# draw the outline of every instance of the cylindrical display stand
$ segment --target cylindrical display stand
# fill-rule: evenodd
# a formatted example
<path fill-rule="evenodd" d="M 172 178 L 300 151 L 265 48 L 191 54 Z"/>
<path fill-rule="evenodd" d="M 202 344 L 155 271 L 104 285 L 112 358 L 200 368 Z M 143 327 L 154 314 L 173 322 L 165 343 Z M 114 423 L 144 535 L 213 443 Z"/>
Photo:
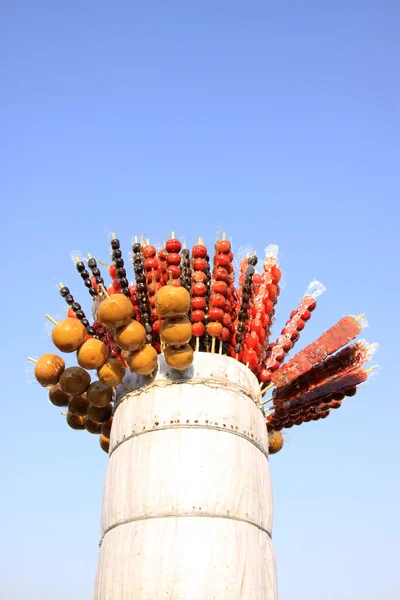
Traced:
<path fill-rule="evenodd" d="M 156 378 L 131 376 L 128 384 L 133 390 L 117 400 L 111 436 L 110 455 L 105 484 L 101 522 L 102 536 L 94 594 L 96 600 L 276 600 L 277 592 L 275 558 L 271 540 L 272 518 L 272 497 L 268 458 L 268 440 L 263 414 L 253 400 L 259 389 L 257 380 L 248 368 L 231 358 L 214 354 L 196 353 L 193 365 L 183 373 L 170 370 L 162 355 Z"/>

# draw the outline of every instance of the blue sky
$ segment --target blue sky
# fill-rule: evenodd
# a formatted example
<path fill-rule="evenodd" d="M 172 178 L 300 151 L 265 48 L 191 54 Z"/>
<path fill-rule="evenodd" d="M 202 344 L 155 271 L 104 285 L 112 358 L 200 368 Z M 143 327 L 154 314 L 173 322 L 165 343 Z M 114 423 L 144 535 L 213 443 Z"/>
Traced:
<path fill-rule="evenodd" d="M 363 336 L 382 345 L 374 361 L 383 366 L 379 376 L 327 420 L 290 429 L 284 451 L 271 459 L 275 504 L 274 543 L 277 554 L 280 600 L 395 600 L 400 594 L 397 564 L 399 528 L 398 362 L 399 248 L 398 236 L 400 83 L 398 79 L 400 10 L 399 2 L 263 2 L 259 1 L 147 2 L 3 2 L 0 8 L 2 93 L 0 99 L 3 142 L 0 147 L 3 271 L 7 290 L 3 295 L 3 491 L 0 502 L 3 517 L 0 569 L 2 592 L 7 600 L 90 599 L 97 558 L 102 487 L 107 460 L 95 437 L 68 429 L 57 408 L 48 403 L 45 390 L 25 382 L 25 357 L 52 350 L 44 332 L 44 313 L 61 314 L 64 307 L 53 278 L 63 281 L 89 311 L 89 298 L 68 256 L 74 248 L 107 260 L 107 229 L 116 232 L 127 255 L 131 235 L 145 232 L 152 241 L 163 240 L 169 230 L 185 236 L 189 244 L 200 235 L 211 245 L 220 224 L 232 239 L 234 247 L 250 243 L 261 253 L 266 244 L 279 243 L 285 286 L 277 313 L 277 330 L 314 277 L 328 287 L 300 340 L 299 349 L 344 315 L 366 312 L 370 326 Z"/>

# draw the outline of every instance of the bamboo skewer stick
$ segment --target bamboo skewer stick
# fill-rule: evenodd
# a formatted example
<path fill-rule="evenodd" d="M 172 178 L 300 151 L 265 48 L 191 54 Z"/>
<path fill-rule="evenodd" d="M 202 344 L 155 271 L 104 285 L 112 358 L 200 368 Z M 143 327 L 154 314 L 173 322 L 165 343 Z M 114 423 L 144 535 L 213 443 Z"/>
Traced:
<path fill-rule="evenodd" d="M 219 341 L 219 355 L 222 355 L 223 351 L 223 342 L 221 341 Z"/>
<path fill-rule="evenodd" d="M 103 285 L 101 284 L 99 287 L 102 292 L 106 297 L 108 299 L 110 299 L 110 297 L 107 291 Z"/>
<path fill-rule="evenodd" d="M 31 358 L 33 357 L 28 356 L 27 358 L 30 362 L 35 363 L 37 363 L 37 359 Z"/>
<path fill-rule="evenodd" d="M 46 313 L 45 316 L 47 319 L 55 325 L 59 324 L 58 323 L 55 319 L 53 319 L 50 315 Z"/>
<path fill-rule="evenodd" d="M 273 387 L 274 387 L 274 383 L 271 382 L 269 385 L 264 388 L 261 388 L 259 392 L 256 397 L 257 398 L 262 395 L 267 391 Z"/>
<path fill-rule="evenodd" d="M 211 353 L 213 354 L 215 353 L 215 349 L 216 339 L 217 338 L 213 337 L 212 338 Z"/>
<path fill-rule="evenodd" d="M 198 337 L 196 337 L 195 350 L 197 352 L 199 352 L 200 338 Z"/>

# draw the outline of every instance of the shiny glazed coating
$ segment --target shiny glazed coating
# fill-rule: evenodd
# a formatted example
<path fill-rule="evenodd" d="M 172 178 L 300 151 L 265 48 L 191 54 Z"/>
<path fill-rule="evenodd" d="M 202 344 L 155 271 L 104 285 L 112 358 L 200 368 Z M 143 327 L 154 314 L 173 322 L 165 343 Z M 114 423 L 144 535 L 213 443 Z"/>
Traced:
<path fill-rule="evenodd" d="M 73 414 L 69 412 L 67 412 L 66 419 L 67 423 L 72 429 L 77 430 L 84 430 L 85 428 L 84 421 L 84 417 Z"/>
<path fill-rule="evenodd" d="M 109 450 L 110 440 L 103 435 L 104 434 L 100 434 L 99 439 L 99 441 L 100 445 L 104 452 L 109 453 Z"/>
<path fill-rule="evenodd" d="M 125 367 L 118 358 L 112 358 L 107 360 L 103 366 L 97 371 L 98 378 L 102 383 L 111 387 L 115 387 L 120 384 L 125 374 Z"/>
<path fill-rule="evenodd" d="M 56 384 L 51 387 L 49 391 L 49 398 L 50 402 L 56 406 L 61 407 L 67 407 L 70 396 L 62 390 L 59 384 Z"/>
<path fill-rule="evenodd" d="M 126 360 L 128 365 L 132 371 L 138 374 L 145 375 L 150 375 L 154 370 L 157 364 L 157 353 L 153 346 L 147 344 L 138 350 L 129 354 Z"/>
<path fill-rule="evenodd" d="M 52 340 L 55 346 L 62 352 L 69 353 L 76 351 L 85 341 L 87 336 L 87 331 L 83 324 L 77 318 L 68 318 L 56 324 L 52 330 Z"/>
<path fill-rule="evenodd" d="M 284 439 L 282 434 L 281 431 L 274 431 L 268 434 L 269 454 L 273 455 L 274 454 L 275 454 L 281 450 L 284 444 Z"/>
<path fill-rule="evenodd" d="M 123 327 L 117 329 L 115 336 L 115 340 L 118 345 L 124 350 L 129 351 L 135 351 L 142 347 L 146 340 L 146 331 L 142 324 L 135 320 L 132 321 Z"/>
<path fill-rule="evenodd" d="M 107 299 L 102 301 L 98 309 L 98 313 L 97 317 L 99 321 L 107 327 L 112 329 L 122 327 L 131 321 L 134 313 L 133 305 L 129 299 L 123 294 L 114 294 Z"/>
<path fill-rule="evenodd" d="M 192 347 L 188 344 L 179 347 L 167 346 L 164 351 L 165 359 L 168 365 L 172 368 L 178 370 L 184 370 L 190 366 L 193 362 L 194 354 Z"/>
<path fill-rule="evenodd" d="M 86 369 L 98 369 L 105 363 L 108 357 L 109 353 L 107 346 L 101 340 L 94 338 L 90 338 L 81 345 L 77 352 L 77 361 L 80 366 Z"/>
<path fill-rule="evenodd" d="M 177 287 L 170 285 L 165 285 L 156 293 L 156 312 L 162 317 L 170 317 L 186 315 L 190 308 L 190 302 L 191 300 L 189 292 L 183 287 Z"/>
<path fill-rule="evenodd" d="M 175 346 L 181 346 L 187 344 L 190 340 L 192 336 L 192 326 L 190 320 L 186 317 L 172 317 L 166 319 L 161 323 L 160 334 L 161 339 L 165 344 Z"/>
<path fill-rule="evenodd" d="M 87 389 L 90 383 L 91 379 L 89 373 L 80 367 L 70 367 L 65 369 L 60 378 L 60 386 L 63 391 L 71 395 L 79 395 L 84 393 Z"/>
<path fill-rule="evenodd" d="M 104 384 L 100 381 L 95 381 L 90 384 L 87 390 L 86 395 L 89 402 L 91 405 L 99 407 L 103 407 L 110 403 L 113 397 L 113 389 L 109 386 Z"/>
<path fill-rule="evenodd" d="M 68 402 L 68 412 L 75 415 L 81 416 L 85 416 L 89 407 L 89 403 L 86 397 L 87 396 L 79 395 L 77 396 L 71 396 Z"/>
<path fill-rule="evenodd" d="M 55 354 L 43 354 L 37 361 L 35 365 L 35 377 L 40 384 L 44 386 L 54 385 L 58 383 L 61 375 L 65 368 L 65 362 L 61 357 Z"/>
<path fill-rule="evenodd" d="M 109 420 L 112 415 L 112 405 L 111 403 L 101 408 L 90 405 L 89 406 L 87 414 L 88 418 L 95 423 L 101 424 L 105 423 Z"/>

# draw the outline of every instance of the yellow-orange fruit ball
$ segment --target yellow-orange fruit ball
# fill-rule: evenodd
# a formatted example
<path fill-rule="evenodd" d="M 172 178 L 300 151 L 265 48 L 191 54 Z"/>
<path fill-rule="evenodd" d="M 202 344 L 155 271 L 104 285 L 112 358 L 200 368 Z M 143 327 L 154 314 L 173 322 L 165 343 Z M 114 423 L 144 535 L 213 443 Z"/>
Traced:
<path fill-rule="evenodd" d="M 94 434 L 99 434 L 101 433 L 102 425 L 94 422 L 90 420 L 86 415 L 84 419 L 84 424 L 85 428 L 89 433 Z"/>
<path fill-rule="evenodd" d="M 107 422 L 102 424 L 101 431 L 101 432 L 106 438 L 110 439 L 112 425 L 113 421 L 113 417 L 110 417 L 110 418 Z"/>
<path fill-rule="evenodd" d="M 74 396 L 83 394 L 87 389 L 90 383 L 91 379 L 89 373 L 80 367 L 70 367 L 65 369 L 60 378 L 59 384 L 62 390 L 68 394 Z"/>
<path fill-rule="evenodd" d="M 101 424 L 106 423 L 110 418 L 112 414 L 112 405 L 111 403 L 103 407 L 97 407 L 89 405 L 87 413 L 88 418 L 92 421 L 96 423 Z"/>
<path fill-rule="evenodd" d="M 100 305 L 99 304 L 97 319 L 107 327 L 111 329 L 121 327 L 130 322 L 133 316 L 134 312 L 133 306 L 129 298 L 128 298 L 123 294 L 115 294 L 102 301 Z"/>
<path fill-rule="evenodd" d="M 91 405 L 99 407 L 103 407 L 110 403 L 113 397 L 113 391 L 110 386 L 106 385 L 99 381 L 92 382 L 87 390 L 86 395 L 89 402 Z"/>
<path fill-rule="evenodd" d="M 64 407 L 68 405 L 68 401 L 70 396 L 62 390 L 58 383 L 51 387 L 49 391 L 49 400 L 56 406 L 60 407 Z"/>
<path fill-rule="evenodd" d="M 107 346 L 101 340 L 94 338 L 90 338 L 81 345 L 77 352 L 77 361 L 80 366 L 86 369 L 98 369 L 105 363 L 108 357 L 109 353 Z"/>
<path fill-rule="evenodd" d="M 206 326 L 206 330 L 208 334 L 212 337 L 219 337 L 222 333 L 223 327 L 222 323 L 218 322 L 209 322 Z"/>
<path fill-rule="evenodd" d="M 171 368 L 182 371 L 188 368 L 193 362 L 194 354 L 192 347 L 188 344 L 178 347 L 168 346 L 164 349 L 164 353 L 165 359 L 167 363 Z"/>
<path fill-rule="evenodd" d="M 183 287 L 177 287 L 170 285 L 165 285 L 156 293 L 156 311 L 160 317 L 172 317 L 186 315 L 190 308 L 190 304 L 191 300 L 189 292 Z"/>
<path fill-rule="evenodd" d="M 187 344 L 190 340 L 192 336 L 192 326 L 190 320 L 186 317 L 174 317 L 165 319 L 161 324 L 160 331 L 161 341 L 168 345 L 175 346 L 181 346 Z"/>
<path fill-rule="evenodd" d="M 125 367 L 119 359 L 115 358 L 109 358 L 100 368 L 97 372 L 98 377 L 101 383 L 111 387 L 115 387 L 120 384 L 125 374 Z"/>
<path fill-rule="evenodd" d="M 56 324 L 52 330 L 52 340 L 55 346 L 61 351 L 67 353 L 75 352 L 86 340 L 87 333 L 86 329 L 78 319 L 72 318 L 68 318 Z"/>
<path fill-rule="evenodd" d="M 73 414 L 69 412 L 67 412 L 66 419 L 67 423 L 72 429 L 77 430 L 84 430 L 85 428 L 84 421 L 84 417 Z"/>
<path fill-rule="evenodd" d="M 153 346 L 147 344 L 138 350 L 129 354 L 126 360 L 128 365 L 132 371 L 138 374 L 143 375 L 150 375 L 154 370 L 157 364 L 157 353 Z"/>
<path fill-rule="evenodd" d="M 281 432 L 282 431 L 274 431 L 268 434 L 268 438 L 269 454 L 273 455 L 274 454 L 275 454 L 281 450 L 284 444 L 284 438 Z"/>
<path fill-rule="evenodd" d="M 65 362 L 61 357 L 55 354 L 44 354 L 36 361 L 34 374 L 37 380 L 41 385 L 46 386 L 57 384 L 61 375 L 65 368 Z"/>
<path fill-rule="evenodd" d="M 75 415 L 82 416 L 86 415 L 89 407 L 89 403 L 86 397 L 82 395 L 76 396 L 71 396 L 68 402 L 68 412 Z"/>
<path fill-rule="evenodd" d="M 110 440 L 103 435 L 101 434 L 99 438 L 100 448 L 101 446 L 102 450 L 108 454 L 109 452 L 109 450 Z"/>
<path fill-rule="evenodd" d="M 133 320 L 123 327 L 116 330 L 115 337 L 115 341 L 123 350 L 130 351 L 135 351 L 142 347 L 145 343 L 146 339 L 146 331 L 142 324 L 135 320 Z"/>

